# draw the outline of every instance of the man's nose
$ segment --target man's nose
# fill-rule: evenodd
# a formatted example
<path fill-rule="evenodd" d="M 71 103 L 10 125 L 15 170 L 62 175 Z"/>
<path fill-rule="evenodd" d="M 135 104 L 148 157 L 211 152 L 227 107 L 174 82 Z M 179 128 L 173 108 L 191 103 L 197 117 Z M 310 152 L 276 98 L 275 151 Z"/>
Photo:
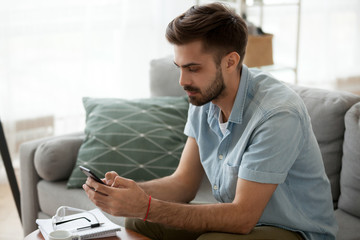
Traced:
<path fill-rule="evenodd" d="M 191 84 L 191 81 L 188 75 L 182 70 L 180 72 L 179 82 L 180 86 L 182 86 L 183 87 Z"/>

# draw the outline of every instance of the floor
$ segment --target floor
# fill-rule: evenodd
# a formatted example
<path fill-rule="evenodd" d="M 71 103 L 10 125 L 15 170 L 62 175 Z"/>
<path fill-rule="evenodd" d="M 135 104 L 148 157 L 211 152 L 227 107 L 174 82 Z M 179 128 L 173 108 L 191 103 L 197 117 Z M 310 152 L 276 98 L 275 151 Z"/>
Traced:
<path fill-rule="evenodd" d="M 7 182 L 0 184 L 0 222 L 0 240 L 23 240 L 23 232 L 22 227 L 13 197 L 11 191 L 9 184 Z"/>

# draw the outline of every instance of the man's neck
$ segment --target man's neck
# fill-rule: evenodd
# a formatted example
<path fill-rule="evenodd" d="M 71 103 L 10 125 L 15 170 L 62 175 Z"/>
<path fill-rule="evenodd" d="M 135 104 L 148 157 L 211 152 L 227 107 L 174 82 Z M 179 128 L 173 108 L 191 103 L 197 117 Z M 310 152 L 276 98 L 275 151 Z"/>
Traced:
<path fill-rule="evenodd" d="M 240 76 L 237 76 L 230 80 L 225 88 L 223 93 L 216 99 L 212 101 L 212 103 L 218 106 L 221 110 L 222 118 L 223 118 L 223 122 L 227 122 L 229 118 L 235 101 L 239 86 L 241 77 L 241 70 L 240 72 Z"/>

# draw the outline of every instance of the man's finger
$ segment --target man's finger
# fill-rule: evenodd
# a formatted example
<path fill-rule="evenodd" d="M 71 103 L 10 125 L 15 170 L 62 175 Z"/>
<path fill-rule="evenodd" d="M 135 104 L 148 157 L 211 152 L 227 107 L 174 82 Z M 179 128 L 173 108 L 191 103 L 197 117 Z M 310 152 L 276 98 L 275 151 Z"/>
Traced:
<path fill-rule="evenodd" d="M 98 190 L 91 187 L 86 184 L 82 184 L 84 185 L 82 186 L 85 191 L 87 195 L 92 201 L 102 202 L 106 203 L 105 202 L 109 200 L 105 197 L 108 197 L 108 195 L 103 193 L 104 192 L 98 191 Z"/>
<path fill-rule="evenodd" d="M 88 187 L 94 191 L 106 196 L 109 194 L 106 194 L 106 188 L 109 188 L 106 186 L 107 185 L 101 184 L 97 182 L 93 179 L 90 177 L 88 177 L 86 183 L 85 183 Z"/>
<path fill-rule="evenodd" d="M 118 176 L 118 174 L 114 171 L 109 171 L 111 172 L 107 172 L 105 175 L 105 181 L 106 181 L 105 183 L 110 186 L 112 185 L 116 176 Z"/>
<path fill-rule="evenodd" d="M 112 185 L 111 185 L 112 187 L 121 188 L 130 188 L 134 185 L 134 181 L 129 179 L 124 178 L 119 176 L 117 176 L 117 178 L 116 176 Z"/>

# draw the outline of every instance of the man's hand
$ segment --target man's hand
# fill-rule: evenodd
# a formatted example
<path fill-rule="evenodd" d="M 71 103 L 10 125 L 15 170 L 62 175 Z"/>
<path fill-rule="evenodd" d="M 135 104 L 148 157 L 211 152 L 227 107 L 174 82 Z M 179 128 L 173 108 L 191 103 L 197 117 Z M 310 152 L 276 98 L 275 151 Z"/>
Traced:
<path fill-rule="evenodd" d="M 115 182 L 115 178 L 120 176 L 114 171 L 109 171 L 111 172 L 107 172 L 105 175 L 105 179 L 102 180 L 104 181 L 106 185 L 115 187 L 119 187 L 117 186 L 113 186 L 113 185 Z"/>
<path fill-rule="evenodd" d="M 105 182 L 108 186 L 100 184 L 88 177 L 86 183 L 82 186 L 91 201 L 98 207 L 102 210 L 112 215 L 117 216 L 132 217 L 143 218 L 145 217 L 148 205 L 149 197 L 133 180 L 126 179 L 118 176 L 115 172 L 110 172 L 105 175 Z"/>

